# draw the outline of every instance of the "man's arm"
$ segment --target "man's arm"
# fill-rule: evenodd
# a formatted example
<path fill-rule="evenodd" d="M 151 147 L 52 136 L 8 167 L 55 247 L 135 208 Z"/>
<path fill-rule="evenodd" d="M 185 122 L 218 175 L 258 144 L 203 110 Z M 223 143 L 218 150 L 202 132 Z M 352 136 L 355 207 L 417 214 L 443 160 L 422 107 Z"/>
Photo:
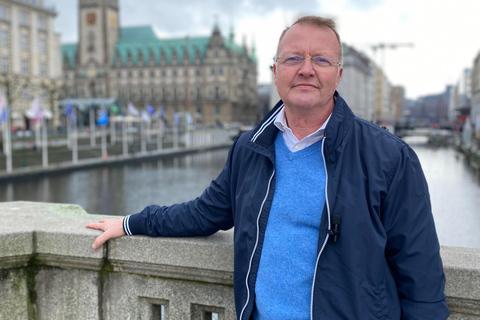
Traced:
<path fill-rule="evenodd" d="M 382 220 L 387 234 L 386 257 L 396 281 L 402 310 L 402 320 L 413 319 L 440 320 L 446 319 L 449 314 L 444 295 L 445 279 L 440 253 L 440 247 L 435 228 L 427 184 L 417 156 L 410 147 L 406 146 L 402 149 L 399 159 L 395 165 L 395 170 L 391 177 L 391 183 L 387 194 L 382 204 Z"/>
<path fill-rule="evenodd" d="M 102 219 L 95 223 L 89 223 L 85 226 L 88 228 L 100 230 L 104 232 L 96 238 L 92 246 L 93 249 L 96 249 L 103 245 L 106 241 L 126 235 L 123 228 L 123 218 L 117 219 L 119 218 L 111 218 L 107 219 Z"/>

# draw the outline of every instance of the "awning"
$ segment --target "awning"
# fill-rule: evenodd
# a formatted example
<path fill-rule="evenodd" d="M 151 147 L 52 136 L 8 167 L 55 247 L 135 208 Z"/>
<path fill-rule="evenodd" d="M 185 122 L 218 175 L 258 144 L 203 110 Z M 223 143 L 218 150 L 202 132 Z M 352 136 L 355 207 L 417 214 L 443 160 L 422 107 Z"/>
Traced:
<path fill-rule="evenodd" d="M 84 99 L 66 99 L 59 101 L 59 105 L 61 109 L 65 109 L 68 103 L 70 104 L 78 110 L 84 112 L 90 110 L 91 108 L 100 109 L 108 109 L 118 101 L 114 98 L 86 98 Z"/>

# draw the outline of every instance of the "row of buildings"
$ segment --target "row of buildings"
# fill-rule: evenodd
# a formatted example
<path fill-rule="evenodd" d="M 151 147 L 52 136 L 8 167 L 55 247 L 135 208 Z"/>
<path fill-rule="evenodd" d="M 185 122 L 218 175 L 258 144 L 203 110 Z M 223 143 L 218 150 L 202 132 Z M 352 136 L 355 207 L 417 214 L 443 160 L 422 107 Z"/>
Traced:
<path fill-rule="evenodd" d="M 78 43 L 61 44 L 60 35 L 54 32 L 55 9 L 44 4 L 43 0 L 0 0 L 0 94 L 12 108 L 12 122 L 14 126 L 28 128 L 32 101 L 38 97 L 40 105 L 45 107 L 52 124 L 57 125 L 62 121 L 61 112 L 67 101 L 81 110 L 87 123 L 89 108 L 109 108 L 113 103 L 125 111 L 129 101 L 141 109 L 149 103 L 157 110 L 164 106 L 167 119 L 173 119 L 173 113 L 188 111 L 194 122 L 207 125 L 237 122 L 252 125 L 264 116 L 265 110 L 274 105 L 278 98 L 275 86 L 258 86 L 257 81 L 257 61 L 254 47 L 236 43 L 233 30 L 224 37 L 216 24 L 210 35 L 169 39 L 159 38 L 151 26 L 122 27 L 119 22 L 120 0 L 78 0 Z M 428 124 L 462 122 L 468 114 L 480 124 L 480 54 L 475 61 L 473 68 L 463 72 L 458 83 L 447 87 L 444 92 L 423 97 L 415 101 L 406 100 L 404 87 L 392 85 L 383 70 L 363 53 L 343 43 L 343 75 L 338 90 L 359 117 L 381 124 L 392 125 L 399 119 L 420 119 Z"/>
<path fill-rule="evenodd" d="M 55 10 L 45 5 L 42 0 L 0 0 L 0 91 L 0 96 L 4 96 L 8 105 L 13 106 L 12 123 L 17 126 L 29 128 L 28 111 L 34 98 L 38 98 L 40 104 L 50 111 L 54 125 L 61 121 L 61 109 L 67 102 L 76 106 L 88 120 L 88 109 L 109 108 L 113 103 L 125 111 L 129 101 L 141 109 L 148 104 L 158 110 L 163 106 L 168 120 L 173 118 L 174 113 L 188 112 L 196 123 L 209 124 L 238 122 L 248 124 L 258 121 L 261 116 L 258 107 L 256 50 L 235 42 L 233 30 L 228 37 L 222 36 L 217 24 L 208 36 L 160 39 L 151 26 L 123 27 L 119 24 L 119 0 L 78 0 L 78 43 L 60 44 L 60 36 L 54 32 Z"/>

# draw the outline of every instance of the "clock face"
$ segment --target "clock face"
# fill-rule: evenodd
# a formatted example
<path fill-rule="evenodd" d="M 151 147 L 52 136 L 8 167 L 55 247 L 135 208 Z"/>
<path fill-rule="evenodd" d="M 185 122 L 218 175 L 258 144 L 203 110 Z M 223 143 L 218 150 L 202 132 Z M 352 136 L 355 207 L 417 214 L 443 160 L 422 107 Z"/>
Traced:
<path fill-rule="evenodd" d="M 95 25 L 96 23 L 96 13 L 87 13 L 86 17 L 87 23 L 87 25 Z"/>

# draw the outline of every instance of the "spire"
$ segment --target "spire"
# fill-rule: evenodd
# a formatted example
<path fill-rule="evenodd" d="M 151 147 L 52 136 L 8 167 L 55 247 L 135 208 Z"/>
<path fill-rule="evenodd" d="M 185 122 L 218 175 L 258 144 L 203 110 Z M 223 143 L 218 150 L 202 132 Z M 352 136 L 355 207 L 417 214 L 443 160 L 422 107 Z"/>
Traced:
<path fill-rule="evenodd" d="M 229 39 L 231 43 L 234 43 L 235 35 L 233 25 L 231 25 L 230 30 Z"/>
<path fill-rule="evenodd" d="M 216 35 L 220 36 L 220 32 L 218 20 L 219 20 L 218 15 L 219 14 L 215 14 L 214 17 L 214 23 L 213 36 L 217 36 Z"/>

